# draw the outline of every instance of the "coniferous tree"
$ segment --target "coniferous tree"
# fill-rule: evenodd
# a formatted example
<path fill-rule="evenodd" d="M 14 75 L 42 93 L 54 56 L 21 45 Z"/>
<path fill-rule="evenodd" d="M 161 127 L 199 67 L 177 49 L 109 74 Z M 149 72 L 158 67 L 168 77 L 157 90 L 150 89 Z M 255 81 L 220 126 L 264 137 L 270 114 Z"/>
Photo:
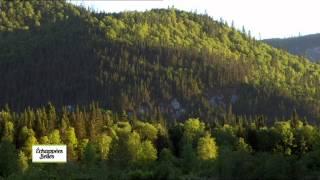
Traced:
<path fill-rule="evenodd" d="M 109 154 L 112 143 L 112 138 L 109 136 L 103 134 L 101 135 L 97 138 L 98 151 L 99 149 L 100 154 L 100 158 L 103 160 L 107 160 L 109 158 Z"/>
<path fill-rule="evenodd" d="M 28 160 L 28 159 L 25 155 L 23 151 L 19 151 L 18 156 L 18 166 L 21 171 L 21 172 L 25 172 L 28 168 L 29 167 Z"/>

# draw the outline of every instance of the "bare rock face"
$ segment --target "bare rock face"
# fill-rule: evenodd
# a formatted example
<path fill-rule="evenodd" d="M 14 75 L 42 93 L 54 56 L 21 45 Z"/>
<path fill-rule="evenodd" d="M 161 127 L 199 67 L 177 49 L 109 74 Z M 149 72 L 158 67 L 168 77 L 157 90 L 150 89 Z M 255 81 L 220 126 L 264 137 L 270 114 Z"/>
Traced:
<path fill-rule="evenodd" d="M 171 105 L 174 110 L 179 110 L 181 107 L 181 105 L 177 99 L 176 98 L 171 101 Z"/>
<path fill-rule="evenodd" d="M 210 104 L 215 107 L 219 106 L 224 107 L 226 106 L 224 95 L 219 95 L 215 96 L 212 96 L 209 101 L 210 101 Z"/>
<path fill-rule="evenodd" d="M 235 93 L 237 92 L 230 92 L 228 93 L 223 93 L 211 96 L 211 98 L 209 97 L 208 99 L 211 105 L 211 106 L 215 107 L 219 107 L 226 108 L 228 104 L 232 104 L 232 105 L 236 103 L 239 99 L 239 96 Z"/>
<path fill-rule="evenodd" d="M 231 104 L 235 104 L 239 98 L 238 95 L 234 94 L 232 95 L 230 100 Z"/>
<path fill-rule="evenodd" d="M 171 110 L 171 114 L 172 114 L 174 118 L 180 118 L 186 111 L 183 107 L 183 105 L 175 98 L 170 102 Z"/>
<path fill-rule="evenodd" d="M 143 115 L 144 114 L 149 113 L 150 109 L 147 105 L 142 104 L 142 106 L 141 104 L 138 110 L 139 114 Z"/>

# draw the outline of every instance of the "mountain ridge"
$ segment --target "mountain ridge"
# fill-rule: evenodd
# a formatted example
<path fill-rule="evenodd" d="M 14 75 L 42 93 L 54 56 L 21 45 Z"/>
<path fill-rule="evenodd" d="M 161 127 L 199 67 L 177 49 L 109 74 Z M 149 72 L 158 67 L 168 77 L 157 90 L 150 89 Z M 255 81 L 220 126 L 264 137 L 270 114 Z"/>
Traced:
<path fill-rule="evenodd" d="M 302 36 L 287 38 L 280 38 L 268 39 L 262 40 L 265 42 L 277 48 L 280 48 L 286 50 L 291 53 L 294 54 L 298 55 L 303 56 L 310 59 L 310 60 L 315 62 L 319 62 L 320 58 L 320 49 L 319 51 L 320 45 L 320 33 L 316 33 L 318 34 L 313 34 Z"/>
<path fill-rule="evenodd" d="M 94 13 L 64 2 L 26 1 L 21 5 L 17 2 L 6 2 L 1 16 L 3 20 L 0 26 L 0 35 L 3 39 L 0 52 L 0 72 L 3 82 L 0 86 L 0 103 L 3 107 L 6 104 L 16 109 L 23 109 L 28 106 L 41 106 L 50 101 L 57 106 L 66 105 L 87 104 L 93 101 L 98 101 L 105 107 L 116 111 L 129 110 L 139 114 L 141 109 L 148 109 L 148 113 L 141 113 L 147 117 L 160 111 L 170 117 L 181 119 L 190 115 L 199 116 L 204 119 L 211 119 L 210 114 L 226 111 L 228 106 L 233 106 L 233 111 L 245 115 L 266 115 L 271 118 L 278 116 L 289 117 L 296 108 L 301 115 L 315 119 L 319 116 L 320 66 L 305 59 L 274 48 L 228 26 L 223 22 L 214 21 L 211 17 L 172 9 L 153 10 L 144 12 L 102 13 Z M 220 96 L 233 96 L 239 97 L 237 103 L 223 102 L 224 106 L 216 106 L 210 101 Z M 177 110 L 169 104 L 176 99 L 185 111 L 180 117 L 175 116 Z M 24 18 L 18 16 L 10 16 L 10 6 L 17 6 L 16 10 L 20 12 Z M 223 94 L 230 86 L 237 94 Z"/>

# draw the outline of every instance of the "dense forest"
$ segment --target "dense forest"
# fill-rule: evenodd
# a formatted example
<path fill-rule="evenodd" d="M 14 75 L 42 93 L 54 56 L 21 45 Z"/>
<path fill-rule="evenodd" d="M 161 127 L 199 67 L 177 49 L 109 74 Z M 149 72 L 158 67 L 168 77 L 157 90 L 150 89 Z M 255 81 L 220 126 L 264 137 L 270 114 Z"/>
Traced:
<path fill-rule="evenodd" d="M 320 34 L 311 34 L 313 35 L 308 35 L 295 37 L 280 39 L 276 38 L 274 39 L 270 39 L 262 40 L 265 42 L 275 47 L 280 48 L 286 50 L 291 53 L 294 54 L 306 57 L 315 62 L 320 62 Z"/>
<path fill-rule="evenodd" d="M 102 107 L 118 112 L 124 111 L 137 114 L 147 118 L 159 113 L 169 118 L 182 120 L 193 115 L 209 122 L 215 116 L 221 116 L 231 105 L 233 111 L 240 115 L 265 115 L 271 120 L 277 117 L 289 117 L 295 109 L 302 117 L 306 116 L 312 121 L 319 119 L 320 79 L 320 65 L 271 47 L 250 37 L 250 32 L 239 32 L 233 26 L 229 27 L 222 20 L 218 22 L 206 15 L 200 15 L 171 9 L 142 12 L 127 12 L 116 14 L 95 13 L 61 1 L 3 1 L 1 6 L 0 45 L 0 104 L 3 108 L 7 103 L 13 110 L 20 111 L 27 107 L 40 107 L 50 102 L 58 107 L 65 105 L 86 105 L 94 101 L 100 103 Z"/>
<path fill-rule="evenodd" d="M 305 178 L 316 179 L 320 174 L 320 132 L 318 127 L 308 124 L 306 120 L 293 113 L 291 118 L 285 121 L 278 121 L 271 125 L 266 125 L 261 117 L 255 117 L 248 119 L 230 113 L 226 118 L 227 123 L 204 122 L 196 118 L 189 118 L 184 122 L 174 122 L 169 124 L 163 119 L 144 121 L 129 117 L 125 114 L 120 115 L 100 108 L 97 104 L 93 103 L 87 107 L 78 107 L 73 110 L 67 107 L 56 109 L 49 103 L 46 107 L 35 109 L 29 108 L 21 113 L 16 113 L 7 108 L 0 113 L 1 136 L 0 151 L 0 176 L 9 179 L 63 179 L 67 177 L 71 179 L 301 179 Z M 62 164 L 48 164 L 30 163 L 31 155 L 31 148 L 33 144 L 66 144 L 68 148 L 68 163 Z"/>
<path fill-rule="evenodd" d="M 214 20 L 208 15 L 182 11 L 173 8 L 152 10 L 144 12 L 103 13 L 70 4 L 63 0 L 51 1 L 40 0 L 18 1 L 0 0 L 0 139 L 0 178 L 21 179 L 57 178 L 84 179 L 227 179 L 298 179 L 304 177 L 314 178 L 319 176 L 320 165 L 317 158 L 320 152 L 318 141 L 320 133 L 318 126 L 320 118 L 320 64 L 312 63 L 307 59 L 270 46 L 251 37 L 250 31 L 240 30 L 222 20 Z M 32 144 L 68 144 L 68 164 L 34 164 L 30 162 Z"/>

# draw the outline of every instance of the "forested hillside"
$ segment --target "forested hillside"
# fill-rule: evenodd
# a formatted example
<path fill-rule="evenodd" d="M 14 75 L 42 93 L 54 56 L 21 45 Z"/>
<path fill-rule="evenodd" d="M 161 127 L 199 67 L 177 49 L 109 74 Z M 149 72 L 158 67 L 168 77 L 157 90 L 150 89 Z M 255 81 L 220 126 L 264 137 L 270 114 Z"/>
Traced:
<path fill-rule="evenodd" d="M 294 54 L 306 57 L 315 62 L 319 62 L 320 60 L 320 34 L 311 34 L 313 35 L 309 35 L 296 37 L 281 39 L 267 39 L 263 41 L 275 47 L 280 48 L 286 50 L 291 53 Z"/>
<path fill-rule="evenodd" d="M 205 178 L 273 179 L 317 177 L 319 170 L 318 158 L 319 150 L 318 139 L 320 135 L 318 125 L 320 118 L 320 65 L 270 46 L 251 37 L 249 32 L 237 30 L 223 21 L 216 21 L 207 15 L 181 11 L 173 8 L 152 10 L 144 12 L 98 13 L 63 1 L 30 0 L 26 1 L 10 1 L 0 0 L 0 110 L 0 176 L 11 179 L 62 178 L 69 176 L 73 179 L 188 179 Z M 68 144 L 68 163 L 60 165 L 30 164 L 32 144 Z"/>
<path fill-rule="evenodd" d="M 46 1 L 7 2 L 2 0 L 1 22 L 0 75 L 2 79 L 0 86 L 0 105 L 7 105 L 16 110 L 22 110 L 27 106 L 38 107 L 51 102 L 56 106 L 67 105 L 75 106 L 79 104 L 86 105 L 93 101 L 100 102 L 103 107 L 119 112 L 124 111 L 146 116 L 162 113 L 174 119 L 183 119 L 190 116 L 195 116 L 207 119 L 231 105 L 237 114 L 289 117 L 295 108 L 302 116 L 306 116 L 314 120 L 319 117 L 320 66 L 304 59 L 273 48 L 252 38 L 246 34 L 238 31 L 222 22 L 215 21 L 206 15 L 200 15 L 171 9 L 165 10 L 154 10 L 146 12 L 127 12 L 116 14 L 97 14 L 61 1 L 50 2 Z"/>

